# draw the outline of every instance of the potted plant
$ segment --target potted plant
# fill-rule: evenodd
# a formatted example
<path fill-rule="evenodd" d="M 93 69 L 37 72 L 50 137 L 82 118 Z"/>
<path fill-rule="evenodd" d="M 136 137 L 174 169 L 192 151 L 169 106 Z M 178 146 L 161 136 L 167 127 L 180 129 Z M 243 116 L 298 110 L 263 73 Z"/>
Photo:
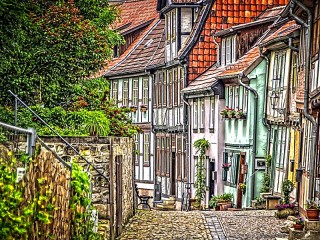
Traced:
<path fill-rule="evenodd" d="M 318 204 L 317 204 L 313 201 L 309 200 L 311 201 L 307 201 L 306 207 L 307 217 L 309 220 L 313 220 L 318 221 L 319 219 L 319 208 Z"/>
<path fill-rule="evenodd" d="M 231 166 L 231 164 L 229 163 L 223 163 L 222 168 L 226 171 L 228 171 Z"/>
<path fill-rule="evenodd" d="M 141 104 L 140 106 L 140 110 L 141 112 L 145 112 L 149 109 L 148 108 L 146 104 Z"/>
<path fill-rule="evenodd" d="M 282 203 L 275 206 L 275 207 L 278 211 L 276 212 L 276 216 L 281 219 L 283 218 L 287 218 L 288 216 L 293 215 L 295 214 L 294 207 L 295 209 L 295 205 L 294 203 L 288 204 L 284 203 Z"/>
<path fill-rule="evenodd" d="M 219 207 L 218 199 L 218 196 L 212 195 L 212 196 L 209 201 L 209 206 L 216 210 L 217 210 L 221 209 Z"/>
<path fill-rule="evenodd" d="M 237 110 L 235 115 L 237 119 L 245 119 L 246 118 L 246 114 L 241 110 L 243 109 L 239 109 Z"/>
<path fill-rule="evenodd" d="M 293 226 L 294 229 L 297 230 L 303 230 L 304 226 L 304 219 L 302 217 L 298 216 L 297 217 L 294 221 L 295 223 Z"/>
<path fill-rule="evenodd" d="M 227 210 L 227 209 L 232 207 L 232 203 L 233 195 L 232 193 L 225 193 L 223 194 L 218 196 L 218 203 L 221 211 L 222 209 L 223 211 Z"/>
<path fill-rule="evenodd" d="M 239 186 L 240 189 L 243 195 L 244 194 L 246 193 L 246 184 L 244 183 L 240 183 Z"/>
<path fill-rule="evenodd" d="M 222 117 L 223 118 L 228 118 L 228 106 L 226 106 L 220 113 L 220 114 Z"/>
<path fill-rule="evenodd" d="M 228 118 L 235 118 L 236 112 L 233 108 L 228 108 Z"/>
<path fill-rule="evenodd" d="M 136 112 L 137 110 L 137 106 L 133 105 L 131 105 L 130 108 L 131 112 Z"/>

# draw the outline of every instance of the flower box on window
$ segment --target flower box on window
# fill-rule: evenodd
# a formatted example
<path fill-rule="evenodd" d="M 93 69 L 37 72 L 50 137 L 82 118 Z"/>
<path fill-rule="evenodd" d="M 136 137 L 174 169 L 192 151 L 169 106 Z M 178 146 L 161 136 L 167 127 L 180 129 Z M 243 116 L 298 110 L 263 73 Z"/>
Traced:
<path fill-rule="evenodd" d="M 148 109 L 147 105 L 143 104 L 141 104 L 140 107 L 140 111 L 142 112 L 146 112 Z"/>
<path fill-rule="evenodd" d="M 137 106 L 133 105 L 131 105 L 130 108 L 131 112 L 136 112 L 137 110 Z"/>
<path fill-rule="evenodd" d="M 231 164 L 229 163 L 223 163 L 222 168 L 226 171 L 228 171 L 231 166 Z"/>
<path fill-rule="evenodd" d="M 236 112 L 233 108 L 229 108 L 227 105 L 220 113 L 221 117 L 222 115 L 222 118 L 228 119 L 226 118 L 235 118 L 236 114 Z"/>
<path fill-rule="evenodd" d="M 235 117 L 238 119 L 246 119 L 246 113 L 243 112 L 242 109 L 240 109 L 236 111 Z"/>

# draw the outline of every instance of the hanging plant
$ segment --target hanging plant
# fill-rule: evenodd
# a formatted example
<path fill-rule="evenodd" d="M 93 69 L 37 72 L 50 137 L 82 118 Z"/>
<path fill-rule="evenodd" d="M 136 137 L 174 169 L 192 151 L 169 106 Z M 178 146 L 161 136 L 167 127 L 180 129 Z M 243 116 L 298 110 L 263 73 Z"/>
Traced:
<path fill-rule="evenodd" d="M 196 192 L 196 204 L 200 206 L 201 203 L 205 196 L 206 188 L 206 181 L 204 165 L 204 161 L 206 157 L 205 153 L 208 149 L 210 145 L 209 141 L 205 139 L 200 139 L 196 141 L 195 141 L 193 145 L 196 149 L 196 152 L 200 154 L 199 155 L 198 161 L 196 165 L 196 180 L 195 184 Z"/>

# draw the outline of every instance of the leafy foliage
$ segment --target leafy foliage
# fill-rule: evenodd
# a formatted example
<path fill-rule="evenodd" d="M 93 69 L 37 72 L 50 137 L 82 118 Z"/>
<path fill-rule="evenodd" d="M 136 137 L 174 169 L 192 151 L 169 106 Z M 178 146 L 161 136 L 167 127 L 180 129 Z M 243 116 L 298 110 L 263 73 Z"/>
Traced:
<path fill-rule="evenodd" d="M 130 112 L 130 108 L 118 108 L 113 102 L 107 98 L 109 91 L 109 83 L 103 79 L 83 80 L 74 86 L 74 92 L 70 97 L 69 101 L 63 103 L 62 106 L 57 106 L 49 108 L 38 105 L 30 107 L 35 112 L 61 135 L 66 136 L 126 136 L 130 137 L 138 132 L 139 128 L 133 125 L 128 113 Z M 32 127 L 37 130 L 38 135 L 54 135 L 50 129 L 45 126 L 26 108 L 19 108 L 18 115 L 18 126 L 26 128 Z M 0 107 L 0 121 L 12 124 L 14 123 L 14 112 L 8 107 Z"/>
<path fill-rule="evenodd" d="M 263 180 L 261 192 L 269 192 L 271 187 L 271 163 L 272 157 L 269 153 L 265 158 L 266 166 L 265 171 L 263 175 Z"/>
<path fill-rule="evenodd" d="M 204 165 L 204 161 L 206 157 L 205 153 L 207 149 L 208 149 L 210 145 L 208 140 L 204 139 L 197 139 L 199 140 L 195 141 L 193 145 L 199 153 L 198 163 L 197 161 L 196 166 L 196 180 L 195 184 L 196 190 L 196 204 L 199 206 L 204 198 L 206 190 L 206 179 Z"/>
<path fill-rule="evenodd" d="M 72 239 L 89 239 L 95 240 L 102 239 L 101 236 L 93 231 L 94 222 L 91 219 L 92 211 L 93 209 L 91 205 L 91 199 L 89 198 L 91 193 L 90 186 L 90 179 L 88 174 L 84 170 L 81 166 L 74 162 L 72 164 L 72 181 L 71 179 L 72 196 L 70 204 L 71 214 L 72 212 L 71 226 L 72 224 L 71 233 Z"/>
<path fill-rule="evenodd" d="M 293 182 L 287 179 L 285 179 L 282 184 L 282 191 L 284 195 L 284 202 L 285 204 L 289 204 L 290 202 L 290 196 L 289 196 L 292 191 L 293 191 L 294 187 L 294 186 Z"/>
<path fill-rule="evenodd" d="M 24 200 L 24 187 L 21 182 L 17 182 L 16 166 L 20 159 L 16 159 L 10 151 L 7 156 L 3 156 L 5 152 L 1 151 L 0 160 L 0 193 L 1 197 L 0 202 L 0 215 L 1 219 L 0 224 L 0 239 L 28 239 L 28 232 L 31 226 L 36 222 L 39 224 L 48 224 L 51 222 L 52 214 L 54 207 L 53 203 L 49 203 L 50 198 L 41 179 L 38 179 L 38 184 L 39 192 L 31 202 L 25 203 Z M 22 162 L 31 161 L 28 157 L 22 155 Z M 47 237 L 50 236 L 40 232 L 37 234 L 42 234 Z M 44 207 L 45 206 L 53 206 L 50 208 Z"/>
<path fill-rule="evenodd" d="M 0 56 L 2 60 L 0 64 L 0 84 L 2 88 L 0 95 L 0 105 L 12 105 L 12 98 L 8 96 L 7 90 L 11 90 L 21 96 L 29 105 L 40 104 L 47 106 L 54 106 L 62 102 L 66 102 L 73 91 L 73 86 L 99 70 L 112 55 L 112 47 L 122 42 L 121 37 L 111 30 L 110 24 L 118 18 L 118 9 L 113 5 L 109 5 L 106 0 L 63 0 L 59 1 L 29 0 L 16 1 L 4 0 L 0 2 L 0 12 L 2 16 L 0 23 Z"/>

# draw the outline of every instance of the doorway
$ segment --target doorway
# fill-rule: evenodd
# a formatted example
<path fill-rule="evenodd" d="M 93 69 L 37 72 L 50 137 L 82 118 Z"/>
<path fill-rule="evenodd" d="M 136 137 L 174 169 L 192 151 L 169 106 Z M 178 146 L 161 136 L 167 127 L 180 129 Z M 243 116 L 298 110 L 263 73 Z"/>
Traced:
<path fill-rule="evenodd" d="M 176 195 L 176 173 L 175 175 L 176 171 L 176 153 L 174 152 L 172 152 L 171 169 L 171 195 L 174 196 Z"/>
<path fill-rule="evenodd" d="M 211 162 L 210 160 L 209 165 L 209 198 L 210 200 L 211 196 L 215 194 L 215 190 L 214 192 L 215 186 L 216 177 L 215 168 L 215 162 Z"/>
<path fill-rule="evenodd" d="M 238 186 L 242 183 L 244 183 L 244 175 L 246 174 L 245 159 L 245 153 L 243 152 L 240 153 L 239 165 L 238 174 L 239 172 L 238 179 Z M 241 187 L 237 187 L 237 197 L 236 208 L 242 208 L 242 198 L 243 194 L 240 188 Z M 239 155 L 236 156 L 239 157 Z"/>

